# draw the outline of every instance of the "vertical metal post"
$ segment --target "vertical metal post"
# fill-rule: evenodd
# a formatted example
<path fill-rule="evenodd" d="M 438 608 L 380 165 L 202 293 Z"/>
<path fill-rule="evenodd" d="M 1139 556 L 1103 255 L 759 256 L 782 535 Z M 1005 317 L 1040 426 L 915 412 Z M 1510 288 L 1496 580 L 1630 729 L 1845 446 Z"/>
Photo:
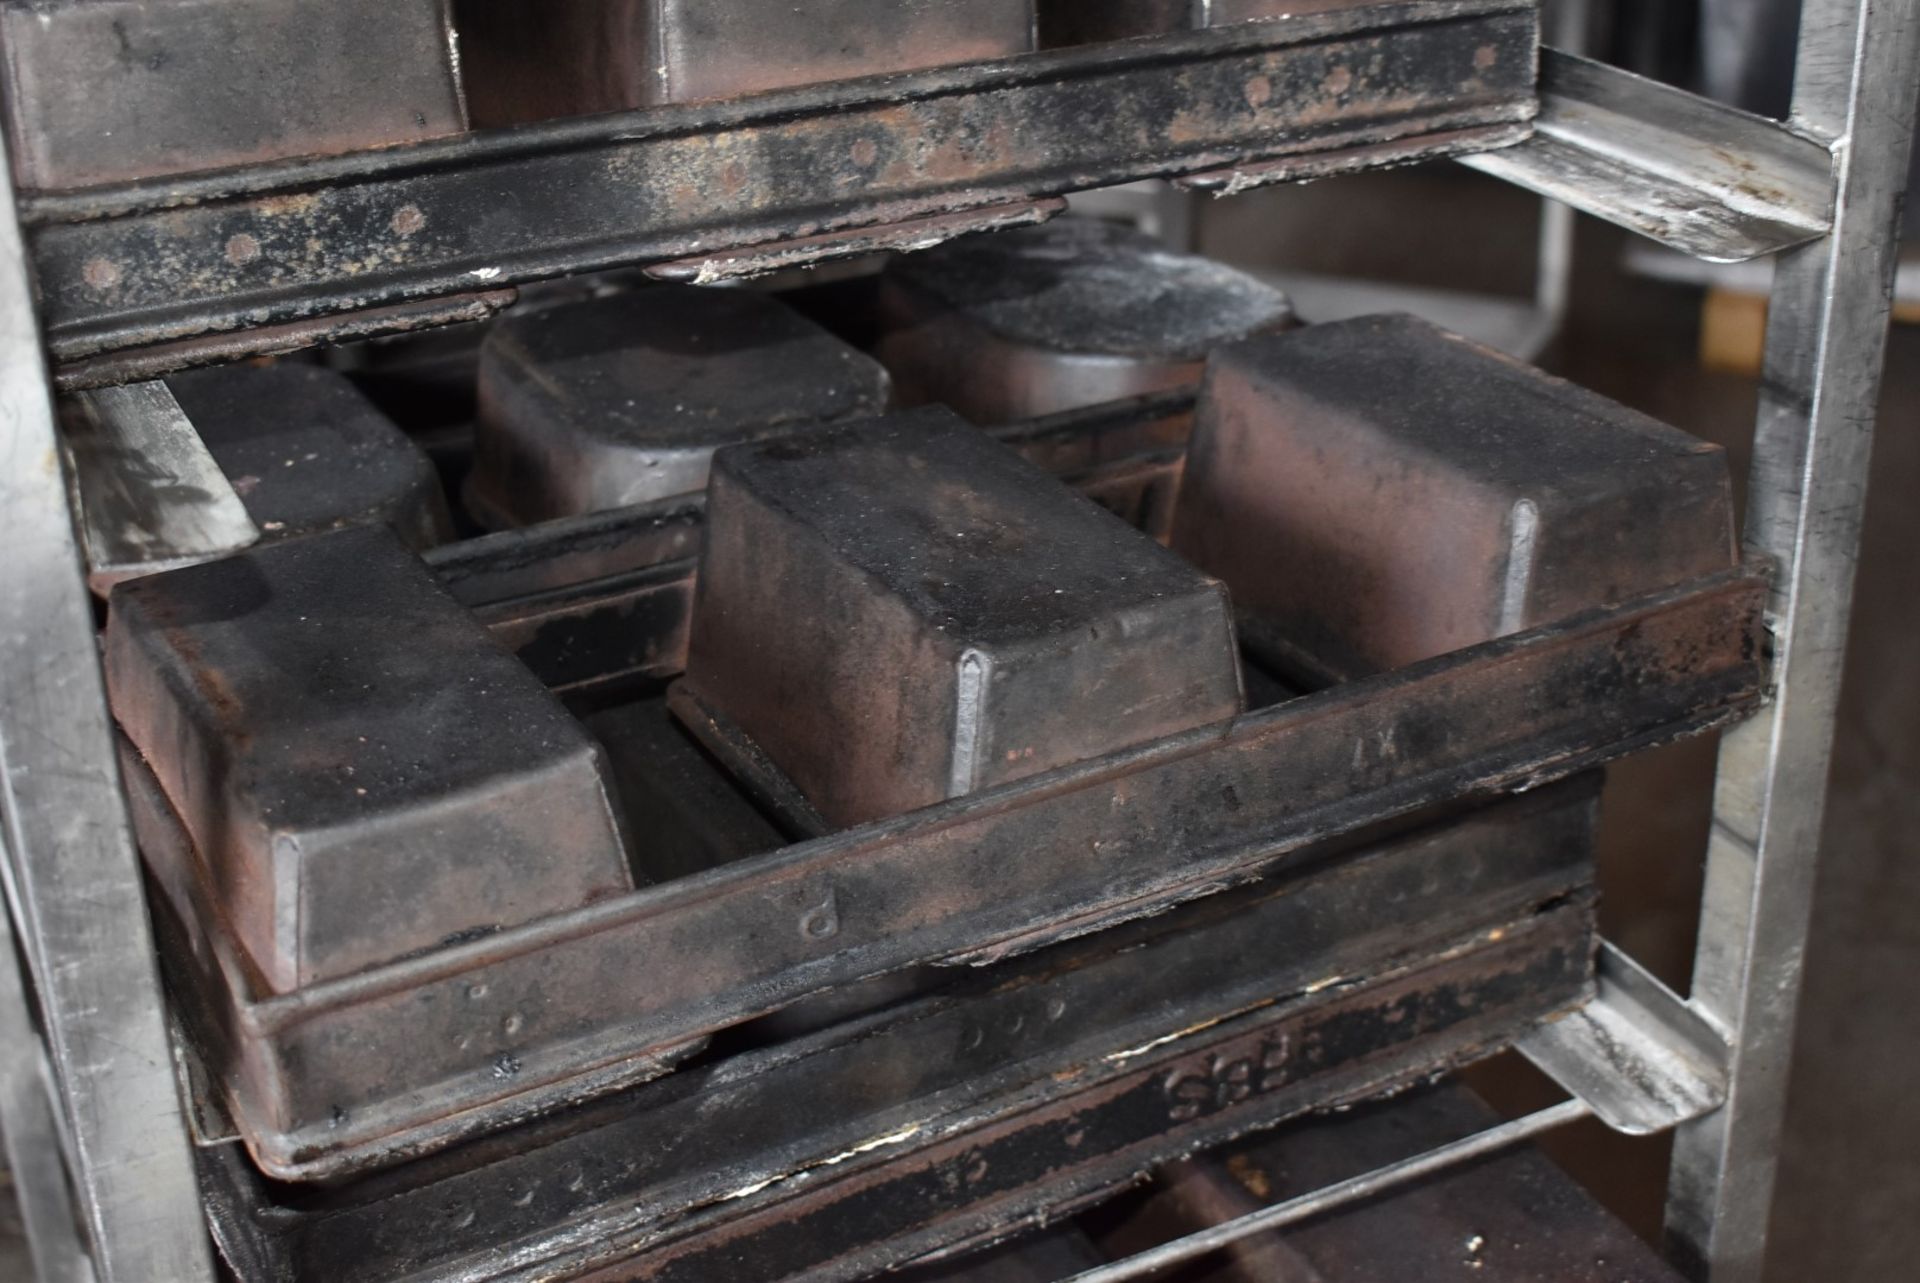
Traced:
<path fill-rule="evenodd" d="M 1542 199 L 1539 229 L 1535 302 L 1547 335 L 1556 337 L 1563 329 L 1570 309 L 1577 223 L 1577 213 L 1572 207 L 1556 200 Z M 1553 0 L 1545 10 L 1544 42 L 1563 52 L 1579 55 L 1587 54 L 1592 13 L 1591 0 Z"/>
<path fill-rule="evenodd" d="M 0 905 L 0 1126 L 35 1272 L 41 1283 L 92 1283 L 93 1273 L 70 1197 L 60 1133 L 55 1116 L 47 1067 L 26 1001 L 7 913 Z"/>
<path fill-rule="evenodd" d="M 187 1283 L 212 1278 L 211 1256 L 167 1039 L 149 921 L 123 798 L 95 637 L 94 619 L 77 544 L 23 243 L 10 183 L 0 179 L 0 810 L 9 858 L 1 864 L 40 1004 L 48 1050 L 70 1144 L 69 1163 L 89 1235 L 96 1272 L 105 1283 Z M 0 176 L 11 170 L 0 146 Z"/>
<path fill-rule="evenodd" d="M 1775 279 L 1749 501 L 1747 544 L 1777 561 L 1778 577 L 1771 609 L 1778 692 L 1766 713 L 1729 734 L 1723 746 L 1692 1001 L 1732 1043 L 1730 1097 L 1722 1109 L 1677 1134 L 1667 1226 L 1684 1263 L 1714 1283 L 1754 1283 L 1761 1278 L 1781 1140 L 1794 1030 L 1886 339 L 1902 192 L 1911 151 L 1920 68 L 1920 0 L 1806 0 L 1792 118 L 1795 126 L 1832 144 L 1838 185 L 1835 225 L 1827 239 L 1781 255 Z"/>

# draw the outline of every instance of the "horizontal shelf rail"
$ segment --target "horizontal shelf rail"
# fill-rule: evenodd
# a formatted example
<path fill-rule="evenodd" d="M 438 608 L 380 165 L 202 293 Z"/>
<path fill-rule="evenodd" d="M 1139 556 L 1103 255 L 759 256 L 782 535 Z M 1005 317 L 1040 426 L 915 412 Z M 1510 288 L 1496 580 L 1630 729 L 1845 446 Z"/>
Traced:
<path fill-rule="evenodd" d="M 654 1054 L 839 984 L 927 960 L 1010 956 L 1259 876 L 1285 856 L 1458 799 L 1538 786 L 1636 750 L 1747 716 L 1760 702 L 1766 669 L 1757 639 L 1766 575 L 1751 565 L 1613 609 L 1599 611 L 1153 745 L 849 832 L 291 995 L 238 997 L 237 1026 L 312 1069 L 319 1055 L 390 1056 L 436 1078 L 483 1094 L 500 1091 L 487 1058 L 456 1049 L 427 1055 L 418 1033 L 419 994 L 481 986 L 520 1011 L 559 1007 L 563 990 L 651 959 L 649 985 L 612 1007 L 587 1005 L 595 1028 L 569 1028 L 567 1039 L 593 1038 L 606 1059 Z M 418 1119 L 381 1116 L 368 1101 L 353 1101 L 350 1121 L 314 1115 L 267 1126 L 289 1167 L 318 1170 Z M 539 1071 L 529 1051 L 516 1090 L 563 1092 L 575 1066 L 556 1051 Z"/>
<path fill-rule="evenodd" d="M 1235 187 L 1510 144 L 1525 136 L 1534 112 L 1539 9 L 1531 0 L 1446 0 L 1351 10 L 705 103 L 567 120 L 374 151 L 26 198 L 22 207 L 51 350 L 59 362 L 261 327 L 303 326 L 306 341 L 326 341 L 345 315 L 617 266 L 654 265 L 681 277 L 744 272 L 738 251 L 757 246 L 763 266 L 788 266 L 876 244 L 872 229 L 919 221 L 935 240 L 970 229 L 969 210 L 1003 223 L 1021 204 L 1142 178 L 1205 175 Z"/>

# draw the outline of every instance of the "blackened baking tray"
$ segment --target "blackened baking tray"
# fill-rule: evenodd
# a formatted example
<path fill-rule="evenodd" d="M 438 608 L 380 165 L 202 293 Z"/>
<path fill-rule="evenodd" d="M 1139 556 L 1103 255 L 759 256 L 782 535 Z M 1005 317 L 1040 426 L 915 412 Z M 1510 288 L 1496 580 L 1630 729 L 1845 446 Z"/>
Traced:
<path fill-rule="evenodd" d="M 274 1177 L 315 1180 L 401 1159 L 659 1074 L 699 1039 L 826 990 L 920 963 L 1004 958 L 1298 867 L 1334 841 L 1466 799 L 1532 788 L 1637 750 L 1740 719 L 1763 699 L 1765 569 L 1746 565 L 1620 604 L 1250 713 L 1223 727 L 1192 732 L 686 878 L 287 995 L 266 997 L 212 933 L 183 951 L 209 1061 L 258 1163 Z M 531 615 L 543 621 L 516 639 L 525 648 L 617 606 L 623 677 L 668 678 L 682 667 L 698 505 L 498 535 L 431 559 L 452 591 L 511 639 Z M 1129 460 L 1102 456 L 1099 441 L 1124 437 L 1129 417 L 1165 415 L 1166 396 L 1006 434 L 1015 443 L 1098 478 Z M 214 921 L 189 878 L 164 867 L 168 815 L 147 805 L 140 819 L 149 858 L 188 920 Z M 592 664 L 569 678 L 592 685 Z M 617 538 L 623 520 L 644 537 Z"/>

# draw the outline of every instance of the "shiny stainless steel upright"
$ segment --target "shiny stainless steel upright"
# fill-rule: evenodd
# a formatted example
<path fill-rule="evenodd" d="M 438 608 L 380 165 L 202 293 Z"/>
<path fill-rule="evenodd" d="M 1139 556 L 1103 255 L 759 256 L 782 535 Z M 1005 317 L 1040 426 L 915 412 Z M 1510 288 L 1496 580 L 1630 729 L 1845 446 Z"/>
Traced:
<path fill-rule="evenodd" d="M 1830 149 L 1837 184 L 1832 229 L 1823 239 L 1782 253 L 1776 269 L 1749 496 L 1747 544 L 1777 563 L 1772 607 L 1777 695 L 1767 711 L 1724 739 L 1692 998 L 1693 1007 L 1724 1031 L 1731 1047 L 1728 1101 L 1722 1109 L 1682 1128 L 1677 1137 L 1669 1199 L 1669 1235 L 1718 1283 L 1747 1283 L 1761 1279 L 1779 1157 L 1802 962 L 1808 930 L 1885 348 L 1903 193 L 1914 136 L 1916 84 L 1920 82 L 1920 5 L 1913 0 L 1807 0 L 1790 128 Z"/>
<path fill-rule="evenodd" d="M 1688 999 L 1671 992 L 1611 945 L 1602 951 L 1594 1001 L 1521 1047 L 1576 1100 L 1475 1140 L 1312 1194 L 1157 1258 L 1121 1263 L 1096 1275 L 1117 1280 L 1380 1188 L 1588 1112 L 1630 1134 L 1676 1131 L 1668 1226 L 1681 1261 L 1708 1283 L 1757 1283 L 1772 1210 L 1793 1033 L 1881 374 L 1899 213 L 1920 85 L 1920 0 L 1806 0 L 1793 119 L 1768 121 L 1551 50 L 1542 59 L 1540 127 L 1527 142 L 1468 160 L 1479 169 L 1706 259 L 1778 258 L 1749 502 L 1748 548 L 1777 567 L 1770 622 L 1776 690 L 1763 712 L 1725 737 L 1694 987 Z M 7 858 L 0 865 L 28 984 L 0 988 L 0 1103 L 45 1279 L 210 1281 L 213 1269 L 95 645 L 95 629 L 30 274 L 33 264 L 9 189 L 0 217 L 0 798 Z M 143 368 L 134 362 L 66 382 L 89 385 Z M 31 1024 L 44 1032 L 44 1048 L 18 1035 Z M 487 161 L 449 150 L 449 164 Z M 14 954 L 0 931 L 0 968 Z M 69 1182 L 79 1215 L 63 1213 Z"/>
<path fill-rule="evenodd" d="M 0 550 L 0 813 L 5 823 L 7 896 L 40 1005 L 53 1083 L 60 1099 L 67 1161 L 101 1282 L 211 1279 L 212 1265 L 171 1056 L 140 872 L 127 816 L 95 636 L 95 625 L 11 185 L 0 215 Z M 68 1253 L 39 1238 L 34 1247 L 41 1260 Z"/>
<path fill-rule="evenodd" d="M 1748 504 L 1747 547 L 1777 567 L 1769 625 L 1774 649 L 1775 696 L 1763 714 L 1730 732 L 1723 743 L 1690 1013 L 1724 1040 L 1724 1104 L 1678 1122 L 1667 1223 L 1673 1250 L 1697 1276 L 1719 1283 L 1756 1283 L 1763 1273 L 1785 1112 L 1788 1078 L 1879 393 L 1920 72 L 1920 4 L 1913 0 L 1809 0 L 1804 7 L 1792 117 L 1781 125 L 1549 51 L 1544 60 L 1540 132 L 1520 147 L 1470 158 L 1467 163 L 1708 260 L 1730 261 L 1778 254 Z"/>
<path fill-rule="evenodd" d="M 1773 123 L 1549 50 L 1542 61 L 1542 121 L 1533 141 L 1464 162 L 1710 261 L 1778 255 L 1749 493 L 1746 545 L 1777 567 L 1770 621 L 1775 694 L 1764 713 L 1728 734 L 1723 742 L 1694 983 L 1686 1015 L 1725 1043 L 1717 1109 L 1680 1109 L 1668 1202 L 1668 1238 L 1681 1263 L 1710 1283 L 1757 1283 L 1763 1274 L 1786 1104 L 1789 1071 L 1877 407 L 1920 73 L 1920 4 L 1913 0 L 1808 0 L 1803 9 L 1792 119 Z M 1568 1062 L 1568 1046 L 1537 1048 L 1543 1068 Z M 1588 1075 L 1560 1072 L 1562 1083 L 1578 1093 Z M 1665 1019 L 1671 1033 L 1688 1021 Z"/>

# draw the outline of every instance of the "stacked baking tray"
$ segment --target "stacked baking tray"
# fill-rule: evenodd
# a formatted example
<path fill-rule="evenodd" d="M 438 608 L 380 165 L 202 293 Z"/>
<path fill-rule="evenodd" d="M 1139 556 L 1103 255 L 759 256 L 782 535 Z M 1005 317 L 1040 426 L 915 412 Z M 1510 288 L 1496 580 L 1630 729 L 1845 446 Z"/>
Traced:
<path fill-rule="evenodd" d="M 880 274 L 788 293 L 608 282 L 529 301 L 422 378 L 471 382 L 473 430 L 422 434 L 439 468 L 378 407 L 411 405 L 408 348 L 361 353 L 354 378 L 313 365 L 222 369 L 174 385 L 268 538 L 252 552 L 123 584 L 112 593 L 105 649 L 128 779 L 196 1079 L 206 1181 L 222 1249 L 244 1275 L 274 1278 L 852 1278 L 1055 1215 L 1171 1158 L 1295 1115 L 1389 1092 L 1495 1050 L 1587 996 L 1592 972 L 1596 766 L 1617 754 L 1735 717 L 1759 697 L 1761 575 L 1734 562 L 1724 461 L 1683 435 L 1404 317 L 1305 327 L 1258 283 L 1107 227 L 1067 221 L 896 261 Z"/>
<path fill-rule="evenodd" d="M 1152 177 L 1221 192 L 1509 145 L 1526 138 L 1538 106 L 1539 0 L 1246 0 L 1089 6 L 1078 0 L 643 0 L 556 4 L 535 0 L 199 0 L 189 5 L 123 0 L 40 0 L 0 12 L 14 73 L 1 90 L 43 331 L 65 387 L 119 384 L 189 366 L 483 317 L 510 303 L 516 286 L 621 267 L 703 282 L 1043 220 L 1072 192 Z M 1113 10 L 1098 32 L 1061 21 L 1089 8 Z"/>

